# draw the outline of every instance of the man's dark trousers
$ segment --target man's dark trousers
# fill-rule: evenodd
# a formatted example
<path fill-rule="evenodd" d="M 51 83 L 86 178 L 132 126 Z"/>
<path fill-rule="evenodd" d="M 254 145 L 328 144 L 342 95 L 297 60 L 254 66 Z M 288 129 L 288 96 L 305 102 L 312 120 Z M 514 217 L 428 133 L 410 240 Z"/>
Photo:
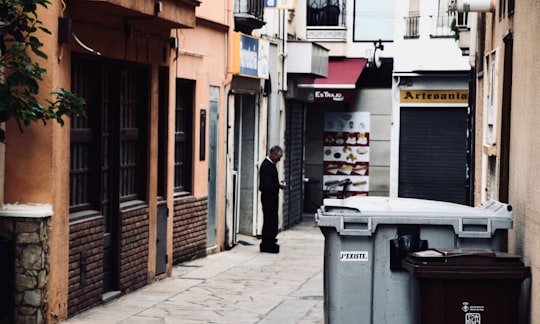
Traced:
<path fill-rule="evenodd" d="M 261 192 L 261 200 L 263 212 L 262 244 L 262 246 L 267 247 L 273 247 L 276 242 L 276 237 L 278 233 L 278 209 L 279 193 L 267 193 Z"/>

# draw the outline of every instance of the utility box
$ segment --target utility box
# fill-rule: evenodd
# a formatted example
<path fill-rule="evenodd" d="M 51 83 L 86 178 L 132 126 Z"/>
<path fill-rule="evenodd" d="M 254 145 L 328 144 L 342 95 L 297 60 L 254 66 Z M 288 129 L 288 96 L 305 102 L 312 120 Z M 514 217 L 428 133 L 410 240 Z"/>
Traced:
<path fill-rule="evenodd" d="M 468 249 L 437 249 L 412 253 L 404 259 L 403 265 L 415 279 L 411 281 L 412 285 L 410 302 L 414 315 L 414 323 L 428 324 L 435 323 L 446 324 L 454 323 L 479 324 L 483 323 L 500 324 L 519 323 L 518 314 L 521 286 L 524 279 L 530 277 L 530 268 L 523 265 L 520 256 L 488 250 Z"/>
<path fill-rule="evenodd" d="M 512 227 L 512 211 L 509 205 L 494 201 L 490 201 L 478 208 L 451 203 L 409 198 L 396 198 L 364 196 L 354 196 L 344 199 L 325 199 L 316 214 L 316 223 L 325 237 L 324 260 L 324 302 L 326 323 L 353 323 L 416 324 L 410 302 L 409 272 L 401 266 L 403 259 L 410 253 L 425 250 L 429 248 L 479 248 L 500 251 L 506 242 L 506 230 Z"/>

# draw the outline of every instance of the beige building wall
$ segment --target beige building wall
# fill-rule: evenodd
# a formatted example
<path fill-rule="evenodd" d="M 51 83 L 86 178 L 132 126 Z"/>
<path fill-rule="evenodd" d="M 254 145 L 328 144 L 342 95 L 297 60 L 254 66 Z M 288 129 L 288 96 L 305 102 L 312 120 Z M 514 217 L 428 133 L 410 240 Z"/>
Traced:
<path fill-rule="evenodd" d="M 525 263 L 532 268 L 531 305 L 531 324 L 540 323 L 540 281 L 536 279 L 540 276 L 540 241 L 538 237 L 540 230 L 540 168 L 538 168 L 540 159 L 540 111 L 538 107 L 540 100 L 540 64 L 540 45 L 538 41 L 538 30 L 540 30 L 540 7 L 537 1 L 516 1 L 515 15 L 512 28 L 514 35 L 514 47 L 511 124 L 510 195 L 510 201 L 514 208 L 514 229 L 511 233 L 510 240 L 510 251 L 523 255 Z"/>
<path fill-rule="evenodd" d="M 475 189 L 475 204 L 477 205 L 490 198 L 497 199 L 499 182 L 498 174 L 500 166 L 500 134 L 504 54 L 505 45 L 503 38 L 510 31 L 513 36 L 513 62 L 511 106 L 509 181 L 509 203 L 514 209 L 514 227 L 509 232 L 509 252 L 521 255 L 525 264 L 531 267 L 532 279 L 525 282 L 522 294 L 525 304 L 530 297 L 530 313 L 526 309 L 520 313 L 524 318 L 524 323 L 540 323 L 540 283 L 537 279 L 540 274 L 540 241 L 538 237 L 540 230 L 540 171 L 538 167 L 540 159 L 540 111 L 537 106 L 540 101 L 540 64 L 540 46 L 538 38 L 540 7 L 536 1 L 516 1 L 515 12 L 512 18 L 499 19 L 499 7 L 493 12 L 484 14 L 486 32 L 483 52 L 478 51 L 478 55 L 483 55 L 484 64 L 487 56 L 497 52 L 496 91 L 497 108 L 496 115 L 497 136 L 495 145 L 486 145 L 487 97 L 490 72 L 484 65 L 482 74 L 477 77 L 477 95 Z M 494 156 L 496 160 L 495 169 L 486 162 L 488 154 Z M 494 184 L 487 181 L 490 172 L 496 175 Z M 482 15 L 478 28 L 482 28 Z"/>

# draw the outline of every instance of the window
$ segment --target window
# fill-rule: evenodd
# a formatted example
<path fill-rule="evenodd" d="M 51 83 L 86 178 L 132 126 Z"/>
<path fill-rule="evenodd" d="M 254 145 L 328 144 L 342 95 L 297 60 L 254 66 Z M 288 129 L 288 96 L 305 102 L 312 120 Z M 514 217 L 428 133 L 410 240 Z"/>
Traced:
<path fill-rule="evenodd" d="M 420 17 L 419 13 L 412 13 L 408 16 L 410 17 L 405 17 L 405 24 L 406 22 L 405 31 L 405 38 L 419 38 L 419 25 Z"/>
<path fill-rule="evenodd" d="M 465 27 L 469 28 L 470 27 L 469 25 L 468 12 L 462 12 L 457 14 L 457 26 L 460 27 Z"/>
<path fill-rule="evenodd" d="M 434 21 L 433 20 L 434 29 L 431 36 L 434 37 L 455 37 L 457 29 L 456 27 L 459 25 L 458 16 L 457 18 L 456 12 L 450 10 L 451 1 L 447 0 L 440 0 L 439 2 L 437 16 L 433 17 Z"/>
<path fill-rule="evenodd" d="M 356 0 L 354 6 L 353 21 L 353 40 L 359 42 L 369 41 L 370 42 L 381 40 L 386 42 L 393 41 L 394 35 L 394 23 L 396 15 L 396 4 L 398 0 L 368 0 L 364 1 Z"/>
<path fill-rule="evenodd" d="M 87 118 L 73 116 L 71 126 L 70 147 L 70 213 L 92 210 L 108 216 L 112 210 L 117 210 L 119 203 L 136 200 L 146 200 L 146 177 L 140 175 L 147 173 L 146 163 L 147 155 L 147 120 L 148 104 L 147 91 L 148 75 L 147 68 L 75 57 L 72 66 L 72 90 L 86 99 Z"/>
<path fill-rule="evenodd" d="M 484 107 L 484 145 L 492 145 L 496 144 L 497 136 L 497 100 L 498 102 L 497 95 L 497 52 L 493 51 L 485 56 L 485 66 L 486 76 L 484 79 L 485 84 Z"/>
<path fill-rule="evenodd" d="M 515 0 L 499 0 L 499 19 L 503 19 L 507 13 L 509 17 L 513 15 L 514 14 L 515 4 Z"/>
<path fill-rule="evenodd" d="M 307 0 L 307 26 L 337 26 L 344 25 L 344 21 L 343 16 L 344 11 L 343 5 L 341 0 Z"/>
<path fill-rule="evenodd" d="M 192 146 L 194 93 L 194 83 L 190 81 L 177 79 L 176 88 L 175 127 L 174 182 L 174 193 L 191 192 L 192 168 Z"/>
<path fill-rule="evenodd" d="M 515 0 L 508 0 L 507 6 L 508 10 L 508 16 L 512 16 L 514 14 L 515 4 Z"/>
<path fill-rule="evenodd" d="M 408 17 L 404 17 L 405 19 L 405 33 L 404 38 L 407 39 L 415 38 L 419 38 L 420 7 L 419 0 L 411 0 L 409 3 L 409 12 Z"/>

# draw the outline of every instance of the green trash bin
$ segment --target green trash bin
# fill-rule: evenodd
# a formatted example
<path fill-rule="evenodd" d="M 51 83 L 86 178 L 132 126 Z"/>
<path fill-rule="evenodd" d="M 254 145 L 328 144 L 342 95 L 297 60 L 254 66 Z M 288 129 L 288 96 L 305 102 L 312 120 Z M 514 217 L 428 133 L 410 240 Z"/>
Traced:
<path fill-rule="evenodd" d="M 514 324 L 518 322 L 520 294 L 523 280 L 530 277 L 530 267 L 526 267 L 522 262 L 520 256 L 484 249 L 435 249 L 412 253 L 403 260 L 402 264 L 414 278 L 411 282 L 411 308 L 414 313 L 414 323 L 429 324 L 437 323 L 442 324 L 451 323 L 480 324 L 484 323 L 497 324 Z"/>

